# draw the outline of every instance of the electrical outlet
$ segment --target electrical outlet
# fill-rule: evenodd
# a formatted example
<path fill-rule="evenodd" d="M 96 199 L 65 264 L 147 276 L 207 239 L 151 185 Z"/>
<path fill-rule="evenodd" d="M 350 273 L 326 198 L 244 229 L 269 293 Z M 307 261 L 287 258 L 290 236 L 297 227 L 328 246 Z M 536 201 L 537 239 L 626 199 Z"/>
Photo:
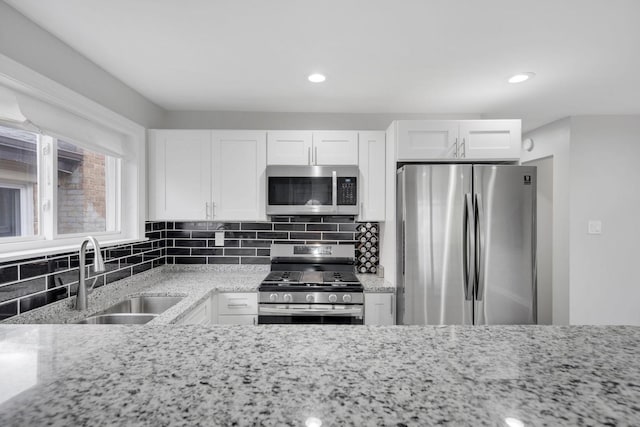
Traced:
<path fill-rule="evenodd" d="M 588 223 L 588 234 L 593 234 L 597 235 L 602 234 L 602 222 L 599 220 L 589 220 Z"/>
<path fill-rule="evenodd" d="M 224 246 L 225 239 L 225 235 L 224 231 L 216 231 L 215 234 L 215 246 Z"/>

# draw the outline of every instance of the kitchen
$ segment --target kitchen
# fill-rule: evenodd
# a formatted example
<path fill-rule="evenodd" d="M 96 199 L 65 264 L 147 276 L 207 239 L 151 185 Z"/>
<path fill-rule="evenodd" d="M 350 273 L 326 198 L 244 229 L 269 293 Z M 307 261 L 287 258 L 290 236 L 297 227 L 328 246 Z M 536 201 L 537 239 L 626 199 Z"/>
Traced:
<path fill-rule="evenodd" d="M 86 312 L 67 309 L 77 280 L 79 236 L 64 245 L 53 233 L 38 241 L 27 239 L 2 244 L 2 286 L 12 297 L 0 303 L 6 322 L 51 323 L 51 312 L 64 305 L 59 322 L 80 320 L 146 289 L 145 279 L 154 282 L 154 295 L 182 293 L 185 298 L 143 326 L 44 325 L 19 327 L 2 324 L 4 356 L 21 354 L 9 372 L 33 372 L 34 378 L 16 378 L 26 392 L 0 407 L 3 425 L 35 423 L 46 414 L 65 424 L 110 423 L 119 415 L 123 424 L 253 423 L 298 425 L 474 423 L 507 425 L 637 423 L 638 345 L 638 290 L 632 279 L 637 231 L 633 215 L 640 197 L 632 185 L 620 196 L 620 182 L 636 182 L 638 116 L 637 61 L 631 54 L 638 33 L 631 21 L 638 8 L 633 2 L 546 2 L 526 6 L 497 1 L 490 7 L 464 3 L 467 14 L 438 2 L 399 8 L 383 1 L 364 7 L 358 2 L 314 8 L 317 21 L 287 1 L 286 13 L 253 3 L 250 10 L 223 2 L 208 7 L 209 16 L 234 16 L 250 30 L 240 34 L 235 19 L 210 19 L 169 2 L 164 7 L 138 2 L 107 7 L 101 2 L 51 2 L 50 6 L 10 1 L 1 3 L 0 83 L 17 94 L 18 111 L 34 125 L 22 130 L 31 136 L 44 129 L 43 145 L 58 157 L 58 185 L 80 168 L 80 151 L 54 139 L 83 140 L 122 176 L 120 229 L 107 219 L 102 244 L 107 273 L 87 276 L 98 281 Z M 504 123 L 522 120 L 522 135 L 515 131 L 520 163 L 549 161 L 552 191 L 546 199 L 549 234 L 538 238 L 539 262 L 546 255 L 551 268 L 538 263 L 539 316 L 554 327 L 336 327 L 288 326 L 174 326 L 190 315 L 210 323 L 253 323 L 258 314 L 256 289 L 269 270 L 272 243 L 309 242 L 361 243 L 360 224 L 377 239 L 376 273 L 358 274 L 364 288 L 364 313 L 376 313 L 375 324 L 395 321 L 395 254 L 395 176 L 379 170 L 395 171 L 393 122 L 418 120 L 461 125 L 489 119 Z M 296 156 L 303 163 L 336 164 L 336 158 L 349 155 L 370 187 L 359 190 L 367 206 L 348 216 L 278 215 L 267 220 L 265 196 L 256 164 L 269 164 L 269 143 L 286 147 L 271 154 Z M 329 23 L 340 31 L 327 41 L 307 33 L 311 23 Z M 261 64 L 288 64 L 263 77 L 239 73 Z M 505 80 L 515 72 L 537 72 L 530 81 L 512 85 Z M 17 402 L 48 395 L 33 411 Z M 323 149 L 337 134 L 349 149 Z M 41 230 L 53 229 L 54 218 L 43 209 Z M 202 40 L 225 40 L 234 33 L 237 45 L 203 44 Z M 311 72 L 327 72 L 325 83 L 305 81 Z M 433 52 L 441 68 L 416 53 Z M 611 381 L 605 384 L 587 373 L 595 369 Z M 132 381 L 109 381 L 119 369 Z M 498 52 L 483 60 L 484 45 Z M 3 386 L 8 400 L 19 388 Z M 463 63 L 474 61 L 473 76 Z M 224 212 L 225 200 L 235 208 Z M 51 185 L 40 185 L 44 196 Z"/>

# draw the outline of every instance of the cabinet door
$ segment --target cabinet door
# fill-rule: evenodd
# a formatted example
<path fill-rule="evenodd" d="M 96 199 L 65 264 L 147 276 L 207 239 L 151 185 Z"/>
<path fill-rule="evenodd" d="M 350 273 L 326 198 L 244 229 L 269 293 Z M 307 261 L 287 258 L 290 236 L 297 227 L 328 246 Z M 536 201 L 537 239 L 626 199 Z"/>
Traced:
<path fill-rule="evenodd" d="M 313 132 L 313 148 L 312 157 L 314 165 L 358 165 L 358 137 L 357 132 L 345 131 L 323 131 L 321 132 Z"/>
<path fill-rule="evenodd" d="M 521 124 L 520 120 L 467 120 L 460 122 L 460 156 L 466 159 L 519 160 L 521 152 Z"/>
<path fill-rule="evenodd" d="M 276 131 L 274 132 L 268 132 L 267 139 L 267 164 L 272 165 L 310 165 L 312 161 L 312 152 L 311 148 L 312 144 L 312 131 Z"/>
<path fill-rule="evenodd" d="M 364 321 L 365 325 L 395 325 L 395 295 L 392 293 L 365 293 L 365 316 Z"/>
<path fill-rule="evenodd" d="M 208 298 L 201 303 L 191 310 L 190 310 L 188 314 L 176 323 L 182 325 L 211 325 L 211 300 L 212 299 Z"/>
<path fill-rule="evenodd" d="M 211 200 L 211 131 L 205 130 L 152 130 L 149 134 L 149 196 L 150 218 L 155 219 L 179 219 L 190 220 L 207 219 L 207 208 Z"/>
<path fill-rule="evenodd" d="M 266 220 L 264 197 L 266 187 L 265 180 L 266 158 L 266 133 L 258 131 L 213 131 L 213 205 L 211 213 L 211 217 L 216 220 Z"/>
<path fill-rule="evenodd" d="M 384 221 L 385 217 L 385 132 L 359 132 L 359 163 L 360 178 L 359 186 L 360 208 L 359 221 Z"/>
<path fill-rule="evenodd" d="M 430 160 L 446 160 L 455 159 L 457 154 L 458 132 L 458 121 L 452 120 L 417 120 L 413 121 L 397 121 L 397 161 Z"/>

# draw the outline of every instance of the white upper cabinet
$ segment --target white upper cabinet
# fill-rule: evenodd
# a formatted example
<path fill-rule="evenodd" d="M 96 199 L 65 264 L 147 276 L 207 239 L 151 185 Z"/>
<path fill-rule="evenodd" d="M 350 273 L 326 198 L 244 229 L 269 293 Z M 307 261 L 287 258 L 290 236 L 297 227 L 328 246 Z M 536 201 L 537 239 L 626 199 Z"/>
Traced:
<path fill-rule="evenodd" d="M 458 135 L 458 122 L 446 120 L 428 121 L 417 120 L 415 121 L 397 121 L 397 136 L 398 140 L 397 149 L 397 156 L 398 160 L 407 160 L 441 158 L 455 158 L 456 154 L 456 147 Z"/>
<path fill-rule="evenodd" d="M 258 131 L 166 130 L 150 130 L 149 135 L 149 218 L 153 220 L 251 220 L 258 221 L 266 219 L 264 198 L 265 190 L 266 148 L 266 133 Z"/>
<path fill-rule="evenodd" d="M 397 140 L 397 161 L 418 161 L 422 160 L 443 161 L 507 160 L 519 160 L 520 156 L 521 132 L 521 120 L 419 120 L 415 121 L 395 121 Z"/>
<path fill-rule="evenodd" d="M 212 154 L 213 162 L 213 203 L 210 214 L 211 219 L 220 220 L 266 220 L 264 198 L 266 159 L 266 136 L 264 132 L 256 131 L 213 131 L 213 149 Z"/>
<path fill-rule="evenodd" d="M 358 165 L 358 133 L 354 131 L 275 131 L 268 132 L 267 153 L 267 165 Z"/>
<path fill-rule="evenodd" d="M 521 154 L 521 124 L 520 120 L 469 120 L 460 122 L 459 131 L 459 136 L 461 143 L 463 157 L 473 159 L 519 159 Z"/>
<path fill-rule="evenodd" d="M 194 220 L 207 218 L 207 212 L 211 198 L 211 130 L 149 130 L 149 213 L 150 219 L 190 219 Z"/>
<path fill-rule="evenodd" d="M 313 145 L 312 143 L 313 153 L 314 165 L 358 165 L 358 133 L 354 131 L 323 131 L 321 132 L 313 132 Z"/>
<path fill-rule="evenodd" d="M 358 221 L 384 221 L 385 217 L 385 131 L 359 132 L 359 159 L 358 163 L 360 174 L 359 180 L 360 212 L 358 217 Z"/>
<path fill-rule="evenodd" d="M 312 148 L 312 132 L 308 131 L 276 131 L 267 133 L 267 162 L 271 165 L 306 165 L 311 164 Z"/>

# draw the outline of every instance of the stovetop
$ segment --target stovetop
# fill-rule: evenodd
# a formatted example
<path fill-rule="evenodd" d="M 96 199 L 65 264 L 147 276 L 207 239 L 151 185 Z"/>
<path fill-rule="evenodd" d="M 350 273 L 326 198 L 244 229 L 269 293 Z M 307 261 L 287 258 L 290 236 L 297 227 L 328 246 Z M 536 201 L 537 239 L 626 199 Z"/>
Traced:
<path fill-rule="evenodd" d="M 259 290 L 305 291 L 312 287 L 314 291 L 320 291 L 324 290 L 333 291 L 346 291 L 357 292 L 363 289 L 362 285 L 353 272 L 341 271 L 271 271 L 261 284 Z"/>

